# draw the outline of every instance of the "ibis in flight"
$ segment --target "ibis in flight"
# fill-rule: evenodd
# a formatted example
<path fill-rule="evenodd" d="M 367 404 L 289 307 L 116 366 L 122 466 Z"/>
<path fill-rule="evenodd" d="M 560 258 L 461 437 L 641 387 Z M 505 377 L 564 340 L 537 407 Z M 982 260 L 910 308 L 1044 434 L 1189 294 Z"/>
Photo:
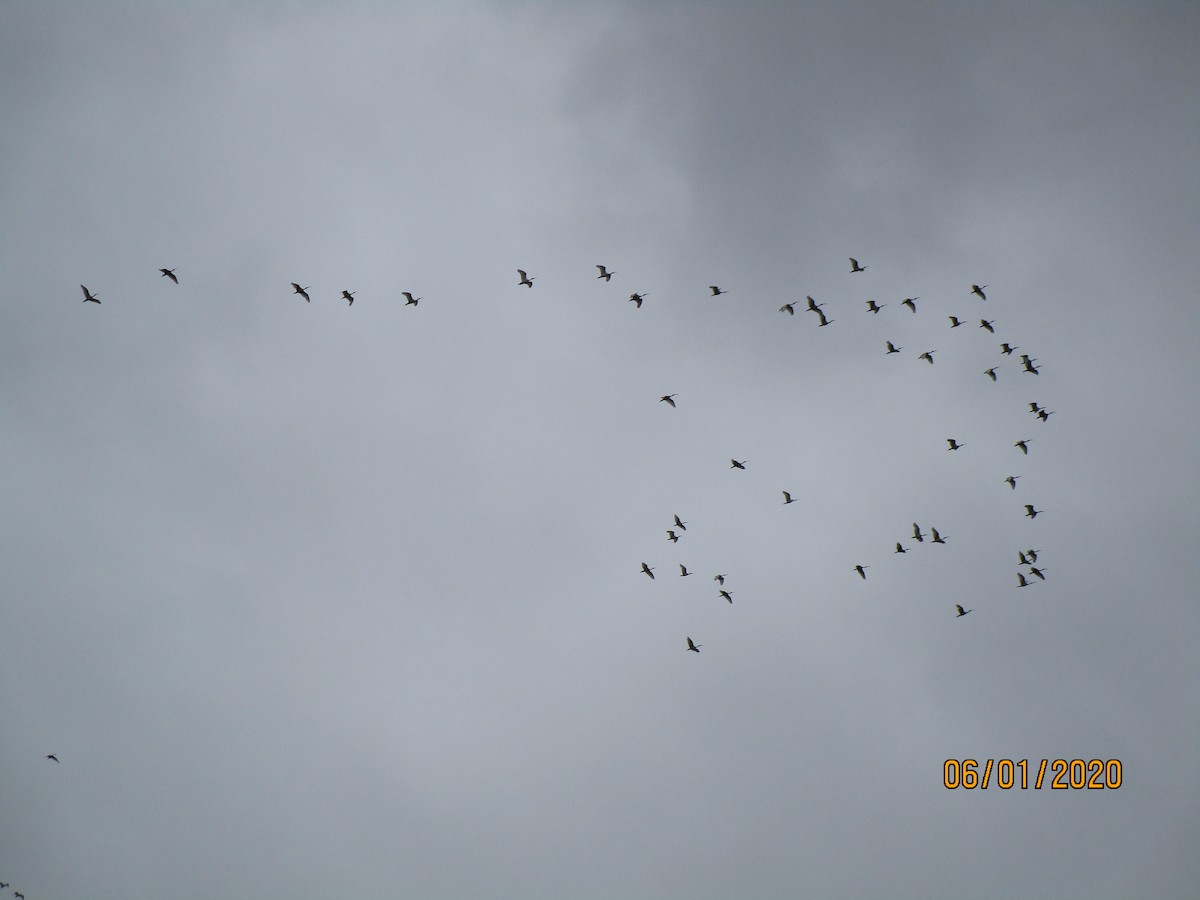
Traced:
<path fill-rule="evenodd" d="M 867 305 L 869 311 L 876 314 L 887 304 L 877 304 L 875 300 L 866 301 Z"/>
<path fill-rule="evenodd" d="M 693 574 L 689 572 L 684 564 L 679 564 L 680 572 L 681 577 L 685 577 Z"/>
<path fill-rule="evenodd" d="M 1034 575 L 1044 582 L 1046 580 L 1042 570 L 1034 566 L 1030 566 L 1030 573 Z"/>
<path fill-rule="evenodd" d="M 794 316 L 794 304 L 790 302 L 780 307 L 779 312 L 786 312 L 790 316 Z"/>
<path fill-rule="evenodd" d="M 726 574 L 719 574 L 714 576 L 714 581 L 718 582 L 718 584 L 723 586 L 725 582 Z"/>
<path fill-rule="evenodd" d="M 921 532 L 917 523 L 913 522 L 913 536 L 915 540 L 919 543 L 923 543 L 924 539 L 924 536 Z"/>
<path fill-rule="evenodd" d="M 59 760 L 55 754 L 51 753 L 46 755 L 45 758 L 54 762 L 59 763 Z"/>
<path fill-rule="evenodd" d="M 687 646 L 685 651 L 690 651 L 699 653 L 699 648 L 704 645 L 696 645 L 690 637 L 686 637 Z"/>
<path fill-rule="evenodd" d="M 711 296 L 717 296 L 728 293 L 728 292 L 715 285 L 710 285 L 709 288 L 711 292 Z"/>
<path fill-rule="evenodd" d="M 920 359 L 926 360 L 929 364 L 933 365 L 933 359 L 932 354 L 937 350 L 931 350 L 925 352 L 917 357 Z"/>
<path fill-rule="evenodd" d="M 611 280 L 612 275 L 617 273 L 608 271 L 604 265 L 595 265 L 599 273 L 597 277 L 599 279 L 604 279 L 607 283 Z"/>
<path fill-rule="evenodd" d="M 806 308 L 807 311 L 820 312 L 820 308 L 825 304 L 819 304 L 810 296 L 806 296 L 807 305 Z"/>
<path fill-rule="evenodd" d="M 902 554 L 907 553 L 907 551 L 900 542 L 896 542 L 895 546 L 896 548 L 894 552 L 897 554 Z"/>
<path fill-rule="evenodd" d="M 850 261 L 852 267 L 851 274 L 861 272 L 866 270 L 869 266 L 860 266 L 858 262 L 855 258 L 849 258 L 849 263 Z"/>
<path fill-rule="evenodd" d="M 671 395 L 664 395 L 660 397 L 660 402 L 665 402 L 674 409 L 676 406 L 674 399 L 678 394 L 673 394 Z"/>
<path fill-rule="evenodd" d="M 160 268 L 159 270 L 161 274 L 160 277 L 167 277 L 176 284 L 178 284 L 178 277 L 174 274 L 175 270 L 173 269 Z"/>
<path fill-rule="evenodd" d="M 784 505 L 790 504 L 797 501 L 790 495 L 789 491 L 782 491 L 784 499 Z"/>
<path fill-rule="evenodd" d="M 297 294 L 303 297 L 307 302 L 311 302 L 307 291 L 310 289 L 306 287 L 302 288 L 298 283 L 292 282 L 291 284 L 293 288 L 293 293 Z"/>
<path fill-rule="evenodd" d="M 534 279 L 529 277 L 525 271 L 518 268 L 517 272 L 519 276 L 519 285 L 523 285 L 531 288 Z"/>
<path fill-rule="evenodd" d="M 1018 587 L 1020 588 L 1030 586 L 1031 583 L 1028 582 L 1023 574 L 1018 572 Z"/>
<path fill-rule="evenodd" d="M 347 290 L 343 290 L 341 295 L 342 299 L 347 299 L 349 306 L 352 306 L 354 299 L 354 293 Z"/>
<path fill-rule="evenodd" d="M 978 295 L 981 299 L 986 301 L 986 296 L 983 289 L 987 287 L 987 285 L 982 285 L 972 284 L 972 288 L 971 293 Z"/>
<path fill-rule="evenodd" d="M 918 297 L 907 298 L 902 301 L 902 305 L 908 306 L 915 315 L 916 309 L 915 301 L 921 298 Z"/>
<path fill-rule="evenodd" d="M 84 295 L 84 302 L 93 302 L 99 304 L 102 302 L 85 287 L 87 286 L 80 285 Z"/>
<path fill-rule="evenodd" d="M 1018 448 L 1024 453 L 1022 454 L 1028 455 L 1028 449 L 1027 445 L 1030 441 L 1030 439 L 1022 439 L 1015 442 L 1013 446 Z"/>
<path fill-rule="evenodd" d="M 686 531 L 686 523 L 677 515 L 673 515 L 674 523 L 676 528 Z"/>
<path fill-rule="evenodd" d="M 648 575 L 653 581 L 654 577 L 653 570 L 654 567 L 649 567 L 644 561 L 641 565 L 641 571 Z"/>
<path fill-rule="evenodd" d="M 1015 481 L 1022 476 L 1010 475 L 1005 478 L 1004 481 L 1009 484 L 1011 489 L 1015 490 Z"/>
<path fill-rule="evenodd" d="M 731 468 L 737 468 L 735 469 L 745 470 L 745 464 L 748 460 L 739 462 L 735 459 L 731 459 Z"/>
<path fill-rule="evenodd" d="M 964 445 L 958 443 L 955 439 L 951 438 L 947 438 L 948 444 L 948 450 L 955 451 L 962 448 Z"/>
<path fill-rule="evenodd" d="M 725 590 L 720 590 L 719 592 L 720 596 L 727 600 L 728 603 L 732 604 L 732 593 Z"/>
<path fill-rule="evenodd" d="M 1020 348 L 1016 346 L 1012 346 L 1005 341 L 1001 346 L 1001 352 L 1006 355 L 1010 355 L 1016 350 Z"/>
<path fill-rule="evenodd" d="M 959 604 L 956 604 L 957 616 L 959 617 L 964 616 L 969 613 L 974 610 L 964 610 L 963 606 Z"/>
<path fill-rule="evenodd" d="M 891 341 L 885 341 L 887 348 L 886 354 L 898 353 L 904 348 L 899 348 L 895 346 Z"/>
<path fill-rule="evenodd" d="M 667 530 L 668 539 L 676 544 L 679 540 L 679 536 L 672 530 Z"/>
<path fill-rule="evenodd" d="M 956 316 L 950 315 L 948 318 L 951 324 L 951 328 L 955 328 L 960 326 L 964 324 L 963 320 L 959 320 Z"/>
<path fill-rule="evenodd" d="M 1026 512 L 1026 516 L 1034 520 L 1040 512 L 1034 508 L 1032 504 L 1026 504 L 1025 507 Z"/>
<path fill-rule="evenodd" d="M 984 371 L 983 375 L 984 374 L 991 378 L 992 382 L 997 382 L 997 378 L 996 369 L 999 367 L 993 367 Z"/>
<path fill-rule="evenodd" d="M 994 320 L 989 321 L 982 319 L 980 321 L 980 327 L 986 330 L 990 333 L 994 334 Z"/>
<path fill-rule="evenodd" d="M 422 297 L 414 297 L 408 290 L 401 293 L 406 299 L 406 305 L 412 305 L 417 306 Z"/>
<path fill-rule="evenodd" d="M 870 567 L 859 564 L 854 566 L 854 569 L 864 581 L 866 578 L 865 568 Z"/>
<path fill-rule="evenodd" d="M 947 543 L 945 539 L 941 537 L 937 529 L 931 526 L 931 538 L 933 543 L 943 544 Z"/>

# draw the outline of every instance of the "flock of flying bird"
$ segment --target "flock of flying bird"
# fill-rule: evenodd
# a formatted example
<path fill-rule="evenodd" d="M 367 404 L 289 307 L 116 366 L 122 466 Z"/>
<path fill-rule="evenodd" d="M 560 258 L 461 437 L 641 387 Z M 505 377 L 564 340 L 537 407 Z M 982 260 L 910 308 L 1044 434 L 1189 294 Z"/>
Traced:
<path fill-rule="evenodd" d="M 1019 565 L 1028 566 L 1028 573 L 1017 572 L 1019 588 L 1032 586 L 1026 575 L 1045 581 L 1044 570 L 1036 566 L 1037 550 L 1018 550 Z M 815 314 L 820 328 L 836 322 L 825 314 L 824 303 L 819 303 L 811 296 L 806 296 L 803 311 Z M 666 533 L 670 542 L 678 543 L 687 525 L 675 514 L 673 525 Z M 1021 353 L 1021 370 L 1032 375 L 1041 374 L 1036 359 Z M 1035 402 L 1029 402 L 1030 411 L 1044 424 L 1053 412 Z M 732 592 L 724 588 L 726 575 L 720 574 L 713 579 L 719 584 L 718 596 L 732 605 Z M 291 281 L 292 293 L 311 303 L 310 287 Z M 535 280 L 524 269 L 517 269 L 517 285 L 532 288 Z M 905 297 L 899 304 L 915 315 L 920 296 Z M 877 315 L 889 304 L 866 300 L 867 312 Z M 601 265 L 597 265 L 598 278 L 608 283 L 616 273 Z M 634 291 L 627 299 L 640 309 L 648 294 Z M 985 285 L 971 284 L 969 294 L 986 301 Z M 996 320 L 980 318 L 978 327 L 994 335 Z M 869 268 L 850 256 L 850 274 L 863 273 Z M 929 533 L 931 543 L 945 545 L 948 541 L 932 526 Z M 797 302 L 788 302 L 779 308 L 779 312 L 793 317 L 796 313 Z M 1028 456 L 1030 439 L 1021 437 L 1012 445 Z M 86 302 L 101 304 L 101 300 L 85 286 L 80 284 Z M 993 382 L 998 380 L 999 363 L 984 370 L 983 374 Z M 999 353 L 1010 357 L 1020 348 L 1003 341 Z M 178 284 L 176 269 L 159 268 L 160 275 Z M 403 290 L 405 305 L 417 306 L 422 298 Z M 935 348 L 919 353 L 918 359 L 934 365 Z M 885 354 L 899 354 L 904 350 L 889 340 L 885 342 Z M 677 393 L 660 396 L 659 401 L 675 409 Z M 912 539 L 922 544 L 926 536 L 914 521 Z M 866 581 L 868 565 L 859 563 L 851 570 Z M 1031 504 L 1025 504 L 1025 515 L 1032 520 L 1042 513 Z M 966 445 L 951 437 L 947 439 L 949 451 L 962 450 Z M 729 293 L 717 285 L 708 285 L 709 296 L 716 297 Z M 966 321 L 952 314 L 949 318 L 951 330 L 966 325 Z M 730 469 L 745 470 L 748 460 L 730 459 Z M 640 571 L 653 580 L 655 568 L 642 561 Z M 353 307 L 355 293 L 348 290 L 342 290 L 340 297 Z M 698 653 L 701 646 L 687 636 L 685 650 Z M 784 506 L 798 501 L 789 491 L 782 491 Z M 960 617 L 974 611 L 956 603 L 956 615 Z M 1003 479 L 1015 491 L 1018 475 L 1010 475 Z M 908 551 L 901 542 L 896 542 L 894 553 L 905 555 Z M 693 575 L 684 564 L 679 564 L 680 578 Z M 52 753 L 47 758 L 59 762 Z"/>

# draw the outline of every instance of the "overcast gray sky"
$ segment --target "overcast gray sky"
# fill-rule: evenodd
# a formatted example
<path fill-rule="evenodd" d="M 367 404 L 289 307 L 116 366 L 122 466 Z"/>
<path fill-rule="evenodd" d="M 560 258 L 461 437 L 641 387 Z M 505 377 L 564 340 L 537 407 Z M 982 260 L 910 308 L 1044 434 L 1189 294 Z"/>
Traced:
<path fill-rule="evenodd" d="M 3 572 L 0 576 L 0 880 L 38 898 L 276 898 L 1187 897 L 1198 882 L 1198 667 L 1197 166 L 1200 15 L 1191 3 L 209 4 L 3 2 L 0 6 L 0 419 L 3 441 Z M 1120 759 L 1120 790 L 946 790 L 944 760 Z M 913 521 L 949 542 L 912 541 Z M 1017 562 L 1032 547 L 1045 582 Z"/>

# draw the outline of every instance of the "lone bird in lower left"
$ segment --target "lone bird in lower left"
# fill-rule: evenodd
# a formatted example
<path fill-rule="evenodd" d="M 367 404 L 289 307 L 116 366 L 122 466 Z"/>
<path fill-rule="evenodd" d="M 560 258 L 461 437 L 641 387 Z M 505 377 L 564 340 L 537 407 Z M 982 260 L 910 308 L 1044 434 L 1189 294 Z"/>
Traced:
<path fill-rule="evenodd" d="M 80 285 L 84 295 L 84 302 L 93 302 L 99 304 L 102 302 L 83 285 Z"/>
<path fill-rule="evenodd" d="M 691 651 L 699 653 L 699 648 L 704 645 L 696 645 L 690 637 L 686 637 L 687 646 L 686 649 L 687 651 Z"/>

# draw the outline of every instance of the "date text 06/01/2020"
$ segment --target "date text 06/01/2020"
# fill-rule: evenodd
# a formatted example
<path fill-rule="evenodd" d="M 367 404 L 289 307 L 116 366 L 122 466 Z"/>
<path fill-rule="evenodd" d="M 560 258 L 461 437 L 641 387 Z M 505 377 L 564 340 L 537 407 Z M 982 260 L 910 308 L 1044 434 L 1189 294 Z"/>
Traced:
<path fill-rule="evenodd" d="M 1043 788 L 1048 767 L 1051 778 L 1046 786 L 1057 790 L 1076 789 L 1118 789 L 1122 786 L 1123 768 L 1120 760 L 1042 759 L 1036 765 L 1032 787 L 1038 790 Z M 1030 787 L 1030 760 L 988 759 L 981 763 L 974 759 L 947 759 L 944 763 L 944 786 L 948 789 L 986 789 L 993 784 L 1003 790 L 1015 788 L 1026 789 Z"/>

